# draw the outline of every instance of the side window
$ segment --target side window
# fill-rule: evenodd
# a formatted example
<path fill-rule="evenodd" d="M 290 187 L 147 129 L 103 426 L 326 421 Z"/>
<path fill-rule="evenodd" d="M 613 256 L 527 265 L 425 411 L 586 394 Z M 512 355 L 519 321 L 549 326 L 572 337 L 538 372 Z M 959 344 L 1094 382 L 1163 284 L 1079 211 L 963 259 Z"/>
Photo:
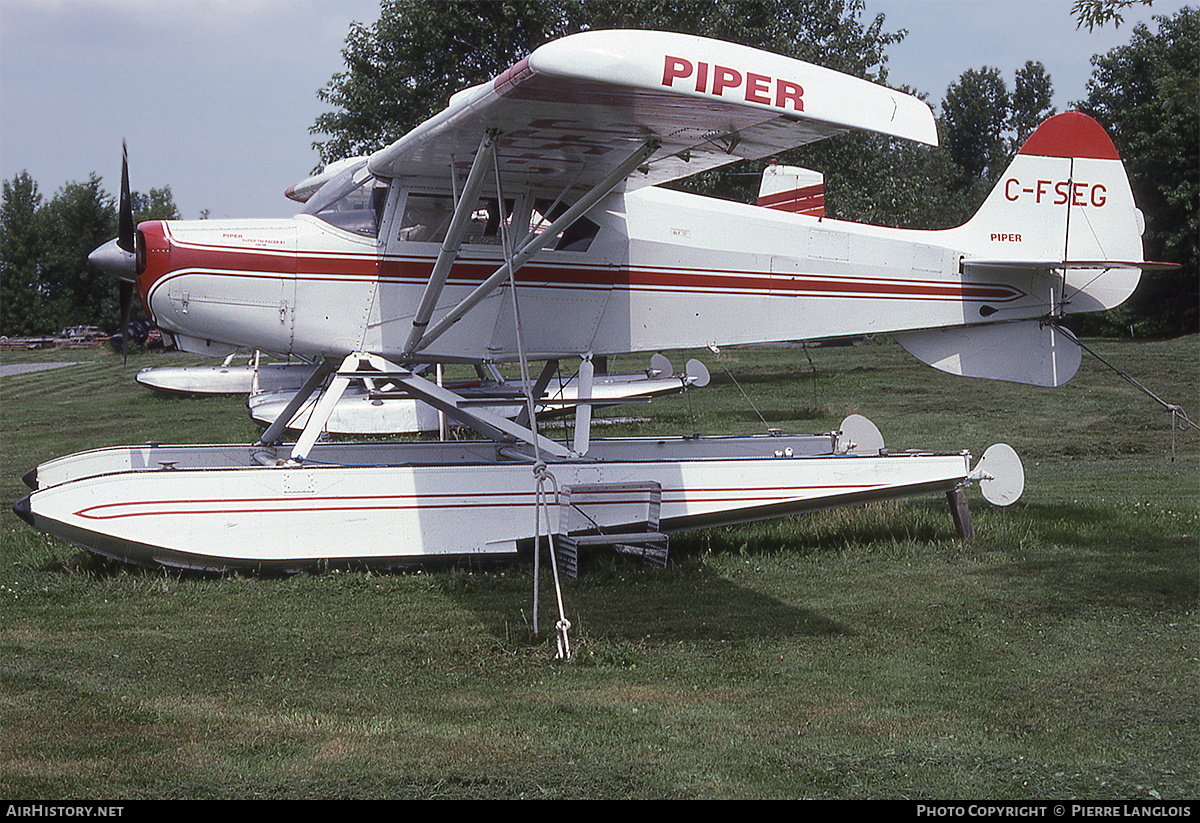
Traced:
<path fill-rule="evenodd" d="M 502 211 L 497 197 L 480 199 L 466 226 L 462 240 L 464 244 L 497 245 L 502 243 L 501 220 L 511 228 L 522 227 L 512 235 L 512 241 L 517 244 L 530 232 L 537 233 L 544 230 L 569 207 L 549 200 L 538 200 L 531 209 L 528 200 L 505 199 Z M 440 242 L 444 239 L 454 212 L 453 200 L 449 195 L 409 192 L 405 200 L 396 235 L 397 240 L 404 242 Z M 587 250 L 599 231 L 599 225 L 584 217 L 571 224 L 550 246 L 553 250 L 582 252 Z"/>
<path fill-rule="evenodd" d="M 454 213 L 453 200 L 449 196 L 412 192 L 407 196 L 397 236 L 400 241 L 421 242 L 442 242 Z M 498 245 L 502 243 L 501 226 L 501 214 L 497 198 L 483 198 L 469 219 L 461 242 L 469 244 Z M 513 216 L 514 200 L 506 199 L 503 219 L 511 225 Z"/>
<path fill-rule="evenodd" d="M 439 242 L 443 239 L 454 212 L 452 199 L 447 196 L 416 193 L 409 193 L 406 198 L 397 236 L 400 241 L 421 242 Z"/>
<path fill-rule="evenodd" d="M 599 231 L 599 225 L 585 217 L 581 217 L 565 229 L 560 237 L 552 244 L 552 248 L 559 251 L 571 251 L 582 252 L 588 249 Z M 565 212 L 569 206 L 560 202 L 555 204 L 548 200 L 538 200 L 534 205 L 532 220 L 534 232 L 543 229 Z"/>
<path fill-rule="evenodd" d="M 480 201 L 469 222 L 464 237 L 464 242 L 474 244 L 497 245 L 502 244 L 501 225 L 501 215 L 497 198 L 486 198 Z M 504 218 L 506 225 L 511 225 L 513 215 L 514 203 L 513 199 L 505 199 Z M 514 243 L 523 238 L 514 238 Z"/>

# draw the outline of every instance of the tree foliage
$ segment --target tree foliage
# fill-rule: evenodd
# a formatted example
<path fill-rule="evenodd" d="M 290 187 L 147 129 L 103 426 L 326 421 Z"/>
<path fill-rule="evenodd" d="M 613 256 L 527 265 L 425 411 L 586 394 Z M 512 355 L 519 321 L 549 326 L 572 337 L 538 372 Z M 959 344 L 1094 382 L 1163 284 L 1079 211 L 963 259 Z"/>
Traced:
<path fill-rule="evenodd" d="M 8 335 L 22 333 L 42 324 L 45 310 L 45 295 L 40 282 L 43 246 L 45 235 L 41 225 L 42 198 L 36 183 L 27 172 L 21 172 L 10 181 L 3 181 L 3 201 L 0 207 L 0 334 Z"/>
<path fill-rule="evenodd" d="M 1029 60 L 1015 75 L 1014 90 L 1010 99 L 1010 111 L 1008 123 L 1010 152 L 1015 153 L 1041 122 L 1055 113 L 1055 109 L 1052 104 L 1053 86 L 1049 75 L 1041 62 Z"/>
<path fill-rule="evenodd" d="M 1097 26 L 1102 27 L 1111 21 L 1118 29 L 1123 21 L 1122 9 L 1137 5 L 1152 6 L 1154 0 L 1074 0 L 1071 13 L 1078 21 L 1077 27 L 1081 28 L 1086 25 L 1089 31 L 1093 31 Z"/>
<path fill-rule="evenodd" d="M 388 144 L 445 106 L 452 93 L 495 76 L 533 48 L 563 33 L 563 19 L 553 3 L 534 0 L 433 3 L 410 0 L 384 0 L 379 19 L 372 25 L 352 24 L 343 53 L 347 69 L 335 75 L 317 96 L 336 110 L 319 115 L 310 132 L 331 136 L 327 141 L 314 143 L 324 163 L 368 152 Z"/>
<path fill-rule="evenodd" d="M 1133 28 L 1130 43 L 1093 58 L 1094 71 L 1080 109 L 1095 117 L 1109 132 L 1130 173 L 1135 199 L 1146 217 L 1147 229 L 1143 238 L 1146 258 L 1181 264 L 1179 271 L 1149 275 L 1126 309 L 1129 322 L 1138 325 L 1146 335 L 1200 330 L 1197 245 L 1200 241 L 1200 150 L 1196 141 L 1200 122 L 1200 81 L 1195 70 L 1200 63 L 1200 11 L 1186 7 L 1171 17 L 1155 17 L 1157 32 L 1142 23 Z"/>
<path fill-rule="evenodd" d="M 969 69 L 961 75 L 959 81 L 949 87 L 943 108 L 944 144 L 952 160 L 971 178 L 983 178 L 987 173 L 996 171 L 1007 159 L 1007 142 L 1003 136 L 1009 119 L 1010 97 L 1000 70 L 984 66 L 981 70 Z"/>
<path fill-rule="evenodd" d="M 0 333 L 6 336 L 52 334 L 70 326 L 95 325 L 108 330 L 119 329 L 118 280 L 93 268 L 86 258 L 98 246 L 113 238 L 117 231 L 116 198 L 103 190 L 101 178 L 93 174 L 86 181 L 66 183 L 49 201 L 43 201 L 36 184 L 26 171 L 3 183 L 3 203 L 0 207 Z M 148 194 L 132 193 L 136 221 L 151 219 L 173 219 L 179 216 L 169 187 L 150 190 Z"/>

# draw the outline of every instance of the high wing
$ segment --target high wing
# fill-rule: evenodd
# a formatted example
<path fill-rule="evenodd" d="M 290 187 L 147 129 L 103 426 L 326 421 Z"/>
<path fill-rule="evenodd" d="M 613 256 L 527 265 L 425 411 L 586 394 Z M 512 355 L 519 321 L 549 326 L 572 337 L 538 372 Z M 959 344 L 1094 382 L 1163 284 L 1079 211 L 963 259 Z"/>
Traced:
<path fill-rule="evenodd" d="M 492 81 L 454 94 L 445 110 L 369 158 L 370 170 L 381 176 L 441 177 L 451 168 L 468 169 L 484 132 L 499 131 L 498 162 L 506 183 L 558 188 L 595 186 L 641 146 L 651 143 L 654 152 L 625 183 L 627 188 L 661 183 L 744 159 L 758 159 L 856 128 L 935 145 L 938 139 L 931 110 L 923 101 L 885 87 L 794 59 L 743 46 L 675 33 L 624 30 L 585 32 L 544 45 Z"/>

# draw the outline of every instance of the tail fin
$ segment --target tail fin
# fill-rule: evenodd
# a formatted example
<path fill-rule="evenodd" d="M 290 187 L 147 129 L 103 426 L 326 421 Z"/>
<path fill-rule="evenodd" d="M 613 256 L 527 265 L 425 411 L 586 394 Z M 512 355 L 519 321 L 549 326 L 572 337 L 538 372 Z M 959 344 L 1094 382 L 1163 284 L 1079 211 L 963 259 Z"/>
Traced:
<path fill-rule="evenodd" d="M 1064 271 L 1063 310 L 1071 314 L 1112 308 L 1127 299 L 1139 282 L 1142 269 L 1154 267 L 1144 261 L 1141 237 L 1145 220 L 1135 205 L 1126 171 L 1109 136 L 1095 120 L 1080 112 L 1068 112 L 1047 118 L 1028 138 L 977 214 L 959 230 L 961 247 L 976 252 L 964 259 L 964 270 L 977 265 Z"/>
<path fill-rule="evenodd" d="M 1080 112 L 1069 112 L 1046 119 L 1026 141 L 977 214 L 965 225 L 949 231 L 954 246 L 963 252 L 961 267 L 964 281 L 988 282 L 995 277 L 1011 279 L 1025 271 L 1033 282 L 1045 277 L 1048 314 L 1091 312 L 1112 308 L 1124 302 L 1133 292 L 1144 270 L 1163 266 L 1144 261 L 1141 236 L 1145 221 L 1134 202 L 1126 171 L 1110 138 L 1096 121 Z M 1074 375 L 1080 360 L 1079 348 L 1070 334 L 1038 318 L 983 325 L 972 325 L 894 334 L 895 339 L 918 359 L 949 373 L 1047 386 L 1060 386 Z"/>
<path fill-rule="evenodd" d="M 761 181 L 757 205 L 773 209 L 819 217 L 824 215 L 824 186 L 822 173 L 798 167 L 771 164 L 764 170 Z"/>

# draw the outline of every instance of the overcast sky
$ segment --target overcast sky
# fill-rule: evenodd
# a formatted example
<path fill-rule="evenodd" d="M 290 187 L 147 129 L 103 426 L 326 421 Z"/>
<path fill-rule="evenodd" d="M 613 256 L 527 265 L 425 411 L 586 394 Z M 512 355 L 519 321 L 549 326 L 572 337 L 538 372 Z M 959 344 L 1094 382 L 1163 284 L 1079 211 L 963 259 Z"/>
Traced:
<path fill-rule="evenodd" d="M 308 129 L 324 109 L 316 94 L 344 64 L 340 53 L 353 20 L 369 24 L 378 18 L 379 0 L 0 0 L 0 175 L 6 180 L 27 169 L 47 199 L 66 183 L 98 174 L 111 194 L 118 190 L 122 138 L 129 143 L 132 188 L 142 191 L 169 184 L 183 217 L 271 217 L 288 216 L 297 210 L 282 194 L 287 186 L 307 176 L 318 161 Z M 1120 29 L 1078 30 L 1069 13 L 1072 0 L 867 0 L 867 15 L 886 14 L 886 30 L 907 29 L 907 39 L 889 50 L 890 82 L 926 91 L 935 106 L 964 69 L 995 66 L 1011 86 L 1013 73 L 1030 59 L 1043 61 L 1054 85 L 1056 107 L 1061 111 L 1085 96 L 1091 56 L 1128 42 L 1133 23 L 1177 12 L 1186 2 L 1156 0 L 1152 9 L 1133 8 Z"/>

